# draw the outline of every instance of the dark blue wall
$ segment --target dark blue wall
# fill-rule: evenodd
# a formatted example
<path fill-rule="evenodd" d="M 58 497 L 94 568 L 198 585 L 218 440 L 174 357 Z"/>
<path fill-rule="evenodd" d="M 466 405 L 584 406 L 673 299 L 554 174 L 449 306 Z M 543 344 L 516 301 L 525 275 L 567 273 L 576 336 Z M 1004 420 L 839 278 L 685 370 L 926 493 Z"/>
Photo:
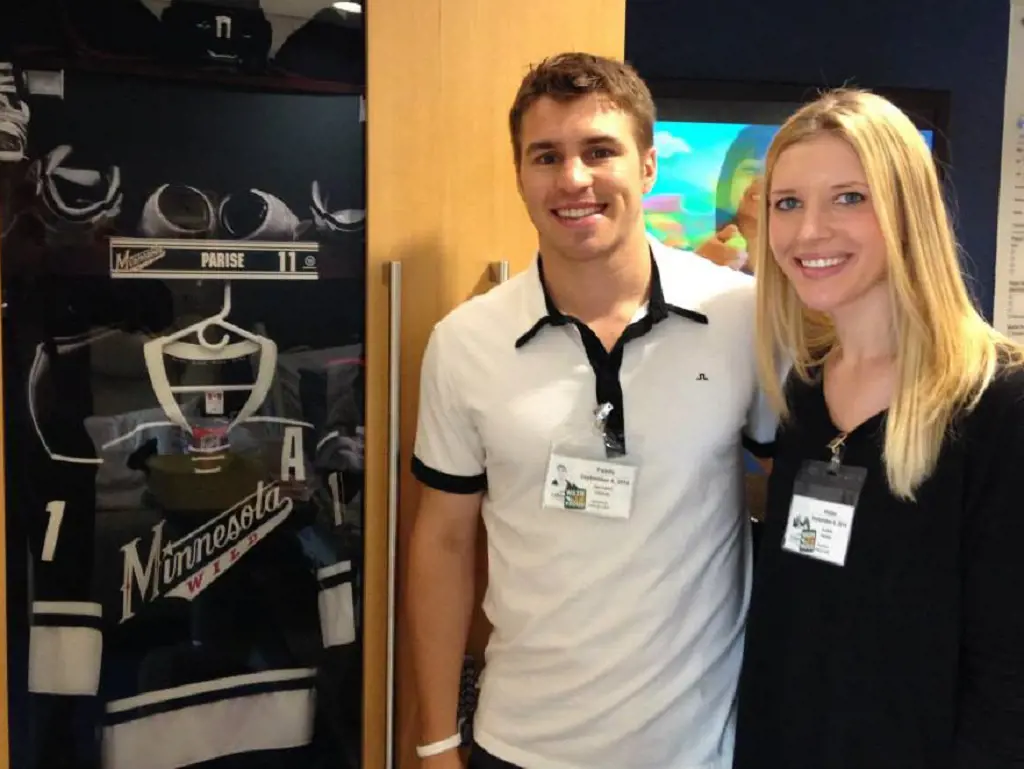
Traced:
<path fill-rule="evenodd" d="M 887 0 L 883 2 L 796 0 L 781 3 L 752 0 L 627 0 L 626 55 L 645 78 L 673 78 L 778 81 L 829 87 L 847 82 L 868 87 L 947 89 L 951 95 L 949 178 L 956 206 L 954 213 L 959 238 L 966 254 L 965 268 L 976 279 L 973 288 L 985 313 L 991 317 L 994 276 L 997 205 L 1009 13 L 1009 0 Z"/>

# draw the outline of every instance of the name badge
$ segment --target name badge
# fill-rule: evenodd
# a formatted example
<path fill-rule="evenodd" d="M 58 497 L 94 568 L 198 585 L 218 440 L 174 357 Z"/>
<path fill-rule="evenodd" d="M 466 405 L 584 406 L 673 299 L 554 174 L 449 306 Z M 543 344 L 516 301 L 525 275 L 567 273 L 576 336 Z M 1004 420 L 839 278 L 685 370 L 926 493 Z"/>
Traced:
<path fill-rule="evenodd" d="M 574 511 L 614 519 L 626 519 L 630 517 L 637 472 L 636 466 L 622 462 L 613 462 L 579 457 L 553 451 L 549 458 L 543 496 L 543 507 L 568 511 Z"/>
<path fill-rule="evenodd" d="M 845 565 L 856 507 L 867 473 L 865 468 L 844 465 L 836 466 L 814 460 L 804 463 L 796 479 L 782 544 L 783 550 L 840 566 Z"/>

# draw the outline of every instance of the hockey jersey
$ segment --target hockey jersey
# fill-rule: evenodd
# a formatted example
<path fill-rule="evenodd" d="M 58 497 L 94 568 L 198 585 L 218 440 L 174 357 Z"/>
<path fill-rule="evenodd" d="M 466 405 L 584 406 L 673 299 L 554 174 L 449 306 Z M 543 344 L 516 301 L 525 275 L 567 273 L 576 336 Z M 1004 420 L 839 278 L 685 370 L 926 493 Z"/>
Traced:
<path fill-rule="evenodd" d="M 342 408 L 362 366 L 359 345 L 281 352 L 272 357 L 270 375 L 259 361 L 174 359 L 181 347 L 152 345 L 184 320 L 156 333 L 113 323 L 91 324 L 78 332 L 55 334 L 51 323 L 26 356 L 24 400 L 33 434 L 22 442 L 31 457 L 31 477 L 16 479 L 16 505 L 26 521 L 33 559 L 28 681 L 41 738 L 35 768 L 171 769 L 178 767 L 344 767 L 356 765 L 360 704 L 359 593 L 362 521 L 350 510 L 363 482 L 361 428 L 356 410 Z"/>

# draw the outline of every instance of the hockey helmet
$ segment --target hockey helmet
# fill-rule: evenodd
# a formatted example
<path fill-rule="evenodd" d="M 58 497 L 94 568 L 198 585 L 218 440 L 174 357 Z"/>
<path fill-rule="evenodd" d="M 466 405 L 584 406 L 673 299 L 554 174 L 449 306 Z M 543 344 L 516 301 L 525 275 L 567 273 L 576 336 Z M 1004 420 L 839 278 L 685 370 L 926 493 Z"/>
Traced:
<path fill-rule="evenodd" d="M 91 239 L 96 232 L 113 223 L 120 214 L 123 196 L 119 166 L 111 165 L 104 170 L 72 166 L 68 162 L 74 148 L 65 143 L 54 148 L 43 157 L 34 161 L 29 170 L 29 181 L 35 186 L 36 202 L 35 211 L 52 240 L 72 242 Z"/>
<path fill-rule="evenodd" d="M 312 198 L 311 211 L 316 230 L 322 234 L 349 232 L 355 232 L 364 228 L 366 213 L 365 209 L 340 209 L 332 211 L 327 208 L 328 201 L 321 193 L 319 182 L 314 180 L 312 184 Z"/>

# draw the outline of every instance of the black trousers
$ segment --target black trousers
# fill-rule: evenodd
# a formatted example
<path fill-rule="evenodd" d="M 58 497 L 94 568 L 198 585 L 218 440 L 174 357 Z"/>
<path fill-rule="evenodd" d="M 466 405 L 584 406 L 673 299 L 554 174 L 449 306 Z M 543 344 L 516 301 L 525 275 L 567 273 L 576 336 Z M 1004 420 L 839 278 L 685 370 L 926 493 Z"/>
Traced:
<path fill-rule="evenodd" d="M 471 748 L 468 764 L 468 769 L 523 769 L 523 768 L 494 756 L 486 751 L 474 742 Z"/>

